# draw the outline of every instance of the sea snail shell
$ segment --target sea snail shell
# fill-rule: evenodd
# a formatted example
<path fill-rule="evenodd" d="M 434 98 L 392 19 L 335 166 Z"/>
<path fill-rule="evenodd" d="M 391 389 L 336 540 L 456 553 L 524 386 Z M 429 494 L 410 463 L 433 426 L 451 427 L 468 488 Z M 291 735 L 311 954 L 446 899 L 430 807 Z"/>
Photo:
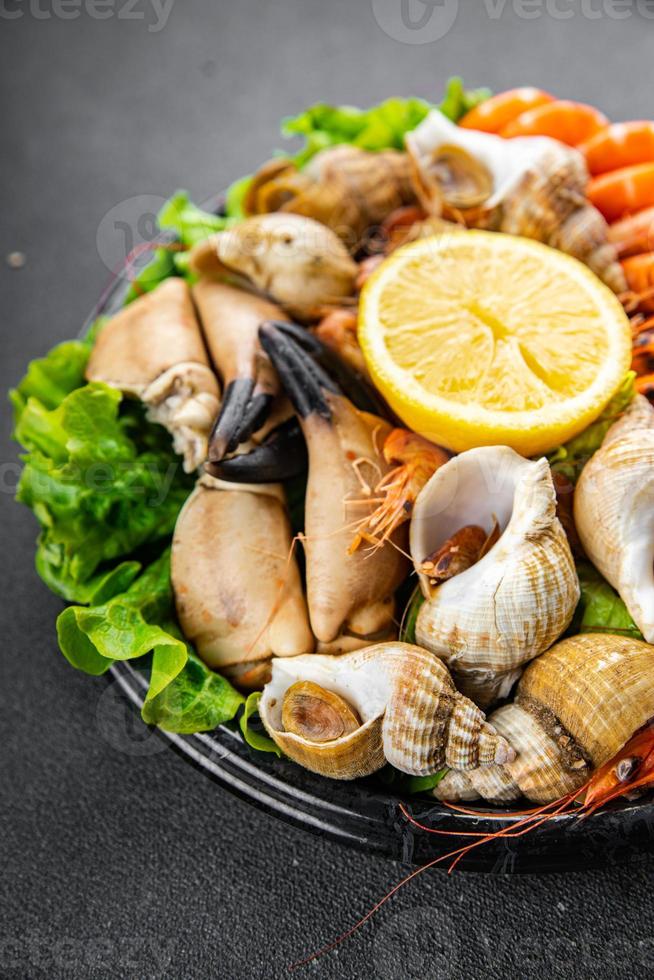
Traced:
<path fill-rule="evenodd" d="M 505 139 L 497 135 L 460 128 L 435 109 L 405 139 L 417 196 L 429 214 L 463 220 L 467 227 L 484 228 L 535 239 L 574 256 L 585 264 L 616 293 L 626 290 L 626 281 L 613 244 L 609 241 L 608 226 L 603 217 L 586 199 L 587 171 L 583 155 L 577 150 L 547 137 L 521 137 Z M 491 187 L 477 199 L 460 200 L 456 208 L 450 207 L 441 171 L 433 164 L 443 149 L 457 148 L 477 163 L 477 180 L 480 190 L 485 187 L 484 174 L 491 179 Z"/>
<path fill-rule="evenodd" d="M 627 637 L 607 634 L 582 634 L 561 641 L 527 667 L 518 686 L 514 703 L 501 707 L 490 716 L 490 722 L 516 749 L 516 758 L 503 767 L 493 766 L 462 774 L 451 780 L 448 773 L 435 790 L 440 799 L 471 799 L 473 792 L 489 801 L 506 802 L 523 796 L 538 803 L 551 802 L 577 789 L 587 781 L 591 772 L 609 761 L 654 714 L 654 650 L 648 644 Z"/>
<path fill-rule="evenodd" d="M 437 657 L 415 646 L 395 642 L 378 644 L 340 656 L 306 655 L 272 661 L 272 678 L 265 687 L 259 705 L 260 715 L 271 737 L 287 756 L 309 770 L 335 779 L 351 779 L 372 774 L 388 762 L 405 773 L 426 776 L 446 766 L 464 770 L 495 763 L 501 765 L 515 755 L 506 742 L 487 725 L 482 711 L 457 691 L 445 666 Z M 337 701 L 349 712 L 343 734 L 330 738 L 324 738 L 325 725 L 318 726 L 321 732 L 310 740 L 306 721 L 294 722 L 291 731 L 285 729 L 287 698 L 295 698 L 298 682 L 303 682 L 303 693 L 329 702 L 327 709 L 342 713 Z M 354 728 L 352 718 L 361 720 Z"/>
<path fill-rule="evenodd" d="M 637 395 L 622 417 L 611 426 L 601 446 L 584 468 L 575 490 L 574 501 L 575 522 L 586 553 L 596 567 L 618 592 L 647 642 L 654 643 L 654 410 L 644 396 Z"/>
<path fill-rule="evenodd" d="M 561 634 L 570 622 L 579 598 L 579 585 L 569 544 L 555 511 L 555 491 L 547 460 L 526 460 L 507 446 L 475 448 L 460 454 L 441 467 L 424 487 L 415 504 L 410 533 L 411 552 L 416 568 L 460 527 L 478 525 L 490 532 L 496 517 L 502 533 L 496 544 L 473 567 L 434 587 L 420 574 L 421 587 L 426 598 L 417 618 L 416 637 L 419 644 L 441 657 L 452 671 L 459 688 L 483 707 L 500 697 L 507 696 L 523 665 L 546 650 Z"/>

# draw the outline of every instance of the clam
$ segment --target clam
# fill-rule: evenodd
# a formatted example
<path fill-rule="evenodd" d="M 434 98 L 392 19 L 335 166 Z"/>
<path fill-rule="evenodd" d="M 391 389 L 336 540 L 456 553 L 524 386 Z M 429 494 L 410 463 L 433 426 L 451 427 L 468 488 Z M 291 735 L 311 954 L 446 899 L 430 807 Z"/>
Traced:
<path fill-rule="evenodd" d="M 261 292 L 283 307 L 290 314 L 304 320 L 319 318 L 326 307 L 353 299 L 358 267 L 337 235 L 322 223 L 296 214 L 274 213 L 250 217 L 232 228 L 214 235 L 194 247 L 190 254 L 190 266 L 195 275 L 221 281 L 232 280 Z"/>
<path fill-rule="evenodd" d="M 442 799 L 461 798 L 461 792 L 475 793 L 489 802 L 507 802 L 523 796 L 535 802 L 548 803 L 575 792 L 588 781 L 590 774 L 613 758 L 635 733 L 654 716 L 654 650 L 647 643 L 622 636 L 605 634 L 582 634 L 561 641 L 527 667 L 518 686 L 514 702 L 495 711 L 489 719 L 493 726 L 515 749 L 516 757 L 503 767 L 493 766 L 464 773 L 466 780 L 449 781 L 447 775 L 436 788 L 436 795 Z"/>
<path fill-rule="evenodd" d="M 468 227 L 484 228 L 535 239 L 570 254 L 586 264 L 616 293 L 625 291 L 626 283 L 614 246 L 609 241 L 608 227 L 604 219 L 585 197 L 588 174 L 583 156 L 573 148 L 546 137 L 519 137 L 508 140 L 493 134 L 458 127 L 435 109 L 404 139 L 412 162 L 414 183 L 419 200 L 429 213 L 462 219 Z M 434 165 L 440 154 L 453 161 L 453 148 L 477 163 L 477 170 L 467 163 L 463 185 L 470 193 L 467 200 L 465 193 L 458 204 L 448 199 L 446 188 L 456 170 Z"/>
<path fill-rule="evenodd" d="M 574 495 L 574 518 L 583 546 L 591 561 L 618 592 L 647 642 L 654 642 L 654 410 L 644 396 L 638 394 L 625 412 L 609 429 L 600 448 L 582 470 Z"/>
<path fill-rule="evenodd" d="M 469 769 L 487 765 L 502 765 L 515 756 L 509 745 L 488 726 L 480 709 L 457 691 L 445 666 L 437 657 L 413 645 L 393 642 L 379 644 L 338 656 L 318 654 L 273 660 L 271 680 L 266 684 L 259 705 L 260 716 L 273 741 L 294 761 L 312 771 L 335 779 L 351 779 L 372 774 L 388 762 L 405 773 L 426 776 L 446 766 L 456 769 Z"/>
<path fill-rule="evenodd" d="M 566 534 L 556 515 L 556 497 L 550 469 L 545 458 L 535 461 L 525 459 L 506 446 L 474 448 L 455 457 L 439 468 L 418 495 L 409 531 L 411 553 L 426 601 L 421 608 L 416 623 L 417 642 L 446 661 L 462 691 L 483 706 L 507 695 L 525 664 L 551 646 L 569 624 L 579 598 L 579 584 Z M 425 573 L 424 563 L 461 529 L 475 527 L 492 536 L 496 521 L 501 534 L 476 563 L 447 580 L 434 584 L 430 562 Z"/>

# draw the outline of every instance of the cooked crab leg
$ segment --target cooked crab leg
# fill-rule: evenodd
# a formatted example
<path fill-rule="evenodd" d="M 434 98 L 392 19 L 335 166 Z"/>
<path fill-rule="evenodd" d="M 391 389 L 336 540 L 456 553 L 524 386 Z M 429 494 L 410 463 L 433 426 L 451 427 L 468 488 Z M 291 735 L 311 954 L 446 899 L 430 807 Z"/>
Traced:
<path fill-rule="evenodd" d="M 256 484 L 281 481 L 297 476 L 306 471 L 308 465 L 306 443 L 300 426 L 296 418 L 292 417 L 274 429 L 251 451 L 234 455 L 217 463 L 209 463 L 207 469 L 212 476 L 229 481 Z"/>
<path fill-rule="evenodd" d="M 148 418 L 165 426 L 173 437 L 175 450 L 184 456 L 184 468 L 190 472 L 206 459 L 208 436 L 219 409 L 220 392 L 218 382 L 210 366 L 188 287 L 182 279 L 170 278 L 152 291 L 128 305 L 108 321 L 97 337 L 86 370 L 86 380 L 103 382 L 141 400 L 147 407 Z"/>
<path fill-rule="evenodd" d="M 209 458 L 211 462 L 217 462 L 243 442 L 262 425 L 270 410 L 279 389 L 278 379 L 259 343 L 258 328 L 264 320 L 283 318 L 283 313 L 279 307 L 256 295 L 223 283 L 202 280 L 193 287 L 193 296 L 199 312 L 206 341 L 213 363 L 221 375 L 225 388 L 222 407 L 210 439 Z"/>
<path fill-rule="evenodd" d="M 224 484 L 205 474 L 180 513 L 173 539 L 171 572 L 178 616 L 184 633 L 207 664 L 228 674 L 242 687 L 260 687 L 268 677 L 270 657 L 292 656 L 313 651 L 314 646 L 296 560 L 292 552 L 292 538 L 282 489 L 277 483 L 254 487 Z"/>
<path fill-rule="evenodd" d="M 309 468 L 305 512 L 305 547 L 307 570 L 307 596 L 312 630 L 322 646 L 334 650 L 352 649 L 393 633 L 394 593 L 407 571 L 405 558 L 397 547 L 403 540 L 402 528 L 382 547 L 372 552 L 347 553 L 362 509 L 375 507 L 368 499 L 371 488 L 388 468 L 380 449 L 390 426 L 379 417 L 357 410 L 319 365 L 287 335 L 271 323 L 260 328 L 260 340 L 275 366 L 299 417 L 308 448 Z"/>
<path fill-rule="evenodd" d="M 289 419 L 277 428 L 272 429 L 249 453 L 234 456 L 211 465 L 210 470 L 213 475 L 226 480 L 253 483 L 284 480 L 307 471 L 307 454 L 304 436 L 296 419 Z M 315 368 L 326 386 L 346 394 L 358 409 L 382 416 L 388 412 L 387 406 L 369 382 L 347 365 L 314 335 L 301 326 L 290 322 L 269 321 L 274 328 L 307 351 L 316 363 Z"/>

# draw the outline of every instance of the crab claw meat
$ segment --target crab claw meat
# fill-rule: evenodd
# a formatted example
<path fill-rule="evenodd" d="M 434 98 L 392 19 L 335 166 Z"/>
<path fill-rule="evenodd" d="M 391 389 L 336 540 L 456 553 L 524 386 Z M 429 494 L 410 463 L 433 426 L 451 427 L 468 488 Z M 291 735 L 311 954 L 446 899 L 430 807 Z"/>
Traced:
<path fill-rule="evenodd" d="M 400 528 L 393 538 L 372 554 L 362 549 L 354 553 L 349 552 L 357 521 L 363 511 L 374 506 L 370 499 L 372 486 L 390 469 L 380 449 L 391 427 L 377 416 L 357 410 L 322 369 L 287 333 L 268 322 L 259 329 L 261 342 L 275 367 L 297 413 L 307 445 L 308 465 L 304 542 L 307 578 L 307 598 L 312 629 L 321 649 L 339 652 L 392 636 L 394 632 L 394 592 L 406 574 L 406 562 L 402 552 L 406 529 Z"/>
<path fill-rule="evenodd" d="M 188 472 L 196 469 L 206 458 L 208 436 L 219 408 L 219 385 L 209 362 L 188 286 L 180 279 L 172 277 L 122 309 L 107 322 L 96 339 L 86 370 L 86 380 L 103 382 L 141 400 L 146 407 L 150 420 L 165 426 L 173 437 L 175 450 L 184 456 L 184 467 Z"/>
<path fill-rule="evenodd" d="M 260 297 L 226 284 L 202 280 L 193 287 L 193 296 L 199 312 L 207 344 L 213 363 L 223 379 L 225 391 L 220 412 L 209 441 L 209 461 L 217 462 L 251 436 L 265 421 L 279 388 L 278 379 L 259 343 L 257 334 L 259 326 L 264 320 L 282 318 L 283 314 L 279 307 Z"/>
<path fill-rule="evenodd" d="M 272 326 L 295 342 L 306 351 L 325 369 L 345 395 L 361 410 L 371 412 L 385 417 L 388 413 L 388 407 L 366 376 L 349 365 L 314 333 L 295 323 L 286 321 L 271 321 Z"/>
<path fill-rule="evenodd" d="M 205 474 L 183 507 L 178 518 L 172 545 L 171 576 L 179 620 L 185 635 L 195 646 L 201 658 L 212 668 L 237 672 L 237 681 L 243 686 L 251 686 L 257 677 L 263 682 L 270 656 L 293 656 L 311 651 L 314 647 L 298 568 L 292 548 L 292 535 L 282 488 L 275 484 L 251 488 L 225 486 Z"/>
<path fill-rule="evenodd" d="M 322 367 L 318 364 L 296 343 L 280 330 L 276 323 L 268 322 L 260 326 L 259 335 L 262 346 L 270 358 L 297 413 L 303 419 L 315 413 L 328 421 L 331 417 L 331 410 L 323 392 L 339 393 L 339 389 Z"/>
<path fill-rule="evenodd" d="M 264 441 L 249 452 L 224 459 L 217 463 L 209 463 L 207 469 L 211 475 L 222 480 L 240 483 L 260 483 L 277 482 L 297 476 L 306 471 L 308 462 L 306 444 L 297 419 L 291 418 L 275 429 L 271 431 Z"/>

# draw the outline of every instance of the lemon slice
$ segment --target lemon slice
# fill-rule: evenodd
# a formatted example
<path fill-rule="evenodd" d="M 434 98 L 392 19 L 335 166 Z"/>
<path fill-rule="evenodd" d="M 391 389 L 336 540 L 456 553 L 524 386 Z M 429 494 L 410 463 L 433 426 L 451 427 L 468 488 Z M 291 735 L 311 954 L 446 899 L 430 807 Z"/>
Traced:
<path fill-rule="evenodd" d="M 550 450 L 583 430 L 600 412 L 619 387 L 631 362 L 631 327 L 618 299 L 588 268 L 575 259 L 538 242 L 493 232 L 455 231 L 416 241 L 397 250 L 377 269 L 362 289 L 358 330 L 361 347 L 372 378 L 388 403 L 409 428 L 456 452 L 482 445 L 507 444 L 527 457 Z"/>

